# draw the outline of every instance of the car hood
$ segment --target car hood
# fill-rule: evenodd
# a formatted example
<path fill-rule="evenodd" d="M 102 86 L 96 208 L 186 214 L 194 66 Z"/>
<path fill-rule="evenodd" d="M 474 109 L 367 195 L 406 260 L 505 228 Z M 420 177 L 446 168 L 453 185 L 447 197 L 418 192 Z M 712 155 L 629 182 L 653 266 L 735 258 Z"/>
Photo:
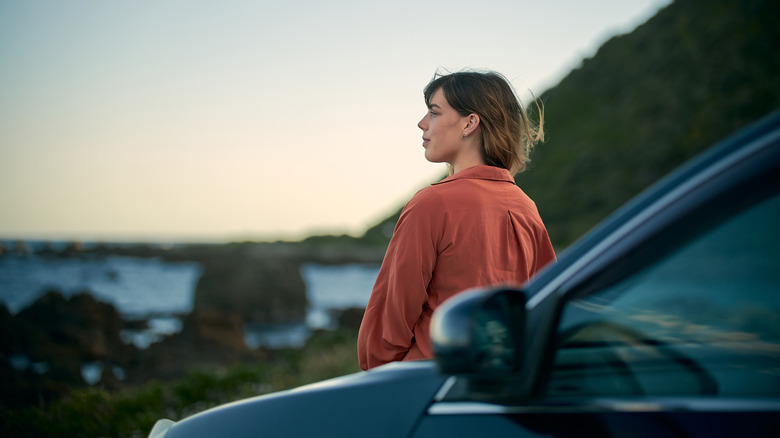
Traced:
<path fill-rule="evenodd" d="M 360 436 L 391 437 L 406 436 L 423 413 L 446 378 L 436 372 L 434 364 L 429 361 L 419 362 L 393 363 L 368 371 L 328 380 L 290 390 L 238 401 L 211 409 L 172 424 L 164 436 L 168 438 L 187 437 L 195 438 L 229 436 L 233 437 L 306 436 Z"/>

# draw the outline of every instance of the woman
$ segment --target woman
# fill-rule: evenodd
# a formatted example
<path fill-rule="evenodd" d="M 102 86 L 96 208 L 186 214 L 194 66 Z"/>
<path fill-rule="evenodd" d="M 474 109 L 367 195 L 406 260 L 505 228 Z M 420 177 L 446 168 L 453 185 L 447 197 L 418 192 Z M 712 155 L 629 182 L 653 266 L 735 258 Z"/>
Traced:
<path fill-rule="evenodd" d="M 451 176 L 418 192 L 404 208 L 398 221 L 372 292 L 359 332 L 358 353 L 361 369 L 367 369 L 393 361 L 429 359 L 433 355 L 429 332 L 431 316 L 441 303 L 465 289 L 504 283 L 523 283 L 556 258 L 546 230 L 533 201 L 516 186 L 513 175 L 525 169 L 529 152 L 534 143 L 543 139 L 541 113 L 538 131 L 534 129 L 508 82 L 496 72 L 461 72 L 435 77 L 423 91 L 429 111 L 417 125 L 423 132 L 423 145 L 427 161 L 448 163 Z"/>

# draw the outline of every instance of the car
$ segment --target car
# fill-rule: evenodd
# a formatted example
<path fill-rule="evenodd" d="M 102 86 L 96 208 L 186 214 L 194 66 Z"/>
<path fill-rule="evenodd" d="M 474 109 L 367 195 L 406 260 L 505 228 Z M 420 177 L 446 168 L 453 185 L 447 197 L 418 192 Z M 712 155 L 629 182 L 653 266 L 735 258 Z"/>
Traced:
<path fill-rule="evenodd" d="M 149 436 L 159 438 L 234 436 L 443 437 L 568 437 L 572 436 L 651 437 L 776 436 L 780 424 L 780 114 L 774 113 L 714 146 L 640 194 L 559 255 L 559 259 L 522 287 L 502 285 L 462 292 L 437 309 L 431 327 L 435 360 L 393 363 L 362 372 L 279 393 L 256 397 L 213 408 L 177 422 L 159 420 Z"/>

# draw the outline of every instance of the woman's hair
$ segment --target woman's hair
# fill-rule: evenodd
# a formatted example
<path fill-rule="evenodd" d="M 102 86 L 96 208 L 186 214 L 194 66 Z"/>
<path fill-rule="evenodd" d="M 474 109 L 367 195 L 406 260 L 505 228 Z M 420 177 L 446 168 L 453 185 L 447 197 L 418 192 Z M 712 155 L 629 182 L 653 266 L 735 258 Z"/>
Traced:
<path fill-rule="evenodd" d="M 529 154 L 535 143 L 543 140 L 543 109 L 537 101 L 536 106 L 539 111 L 538 128 L 533 125 L 508 81 L 501 74 L 490 71 L 486 72 L 464 71 L 443 75 L 438 72 L 424 90 L 425 103 L 429 105 L 433 95 L 438 89 L 442 89 L 445 98 L 451 107 L 463 116 L 467 116 L 473 113 L 479 116 L 482 129 L 482 142 L 481 153 L 486 164 L 507 169 L 513 174 L 524 171 L 530 158 Z"/>

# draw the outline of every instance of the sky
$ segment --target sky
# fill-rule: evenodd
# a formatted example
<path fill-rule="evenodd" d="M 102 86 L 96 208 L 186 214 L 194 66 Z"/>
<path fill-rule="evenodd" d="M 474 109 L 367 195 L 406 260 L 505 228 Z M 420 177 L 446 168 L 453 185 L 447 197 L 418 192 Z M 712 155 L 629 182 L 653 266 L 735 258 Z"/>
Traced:
<path fill-rule="evenodd" d="M 401 207 L 416 191 L 446 174 L 445 166 L 425 161 L 418 122 L 426 110 L 421 91 L 437 70 L 491 69 L 508 77 L 524 102 L 554 85 L 611 36 L 632 31 L 671 0 L 528 0 L 438 1 L 411 0 L 277 1 L 250 0 L 28 1 L 0 0 L 0 239 L 177 242 L 222 242 L 242 240 L 297 240 L 313 234 L 359 234 Z"/>

